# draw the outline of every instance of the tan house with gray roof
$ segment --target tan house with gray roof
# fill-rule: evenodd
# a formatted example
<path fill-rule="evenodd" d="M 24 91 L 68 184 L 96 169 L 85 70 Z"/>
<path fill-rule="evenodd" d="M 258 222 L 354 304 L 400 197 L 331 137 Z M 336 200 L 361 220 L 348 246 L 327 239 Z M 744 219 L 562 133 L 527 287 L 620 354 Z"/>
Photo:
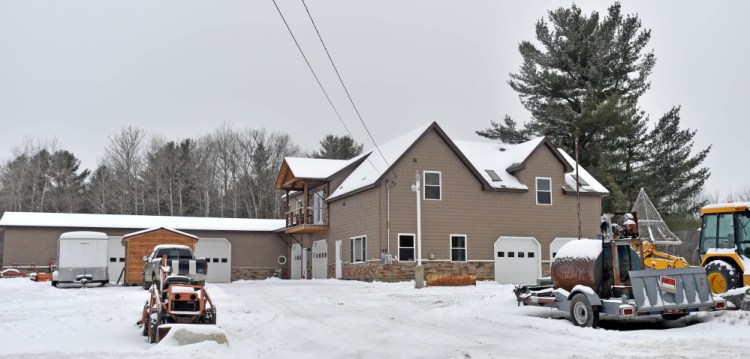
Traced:
<path fill-rule="evenodd" d="M 562 244 L 578 236 L 575 163 L 569 156 L 542 137 L 516 145 L 451 140 L 436 122 L 415 130 L 348 161 L 295 158 L 285 158 L 275 188 L 287 192 L 286 234 L 292 238 L 291 278 L 333 278 L 371 280 L 412 280 L 418 254 L 417 240 L 416 195 L 411 189 L 417 175 L 421 178 L 420 191 L 422 247 L 421 252 L 426 274 L 476 274 L 478 279 L 491 279 L 511 283 L 531 282 L 546 272 L 551 257 Z M 610 192 L 581 167 L 580 172 L 580 199 L 582 235 L 593 239 L 598 233 L 602 197 Z"/>

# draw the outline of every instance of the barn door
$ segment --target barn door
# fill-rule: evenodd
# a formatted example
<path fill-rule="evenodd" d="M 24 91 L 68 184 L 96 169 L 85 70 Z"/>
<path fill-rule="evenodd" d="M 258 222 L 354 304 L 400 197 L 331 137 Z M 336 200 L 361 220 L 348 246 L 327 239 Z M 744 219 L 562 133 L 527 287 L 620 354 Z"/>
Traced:
<path fill-rule="evenodd" d="M 335 278 L 339 280 L 342 276 L 342 241 L 338 239 L 335 243 Z"/>
<path fill-rule="evenodd" d="M 302 265 L 302 250 L 300 244 L 293 244 L 291 251 L 291 263 L 290 268 L 291 272 L 290 279 L 301 279 L 302 277 L 301 271 Z"/>
<path fill-rule="evenodd" d="M 312 279 L 327 279 L 327 269 L 328 261 L 327 244 L 326 240 L 320 240 L 314 242 L 312 248 Z"/>

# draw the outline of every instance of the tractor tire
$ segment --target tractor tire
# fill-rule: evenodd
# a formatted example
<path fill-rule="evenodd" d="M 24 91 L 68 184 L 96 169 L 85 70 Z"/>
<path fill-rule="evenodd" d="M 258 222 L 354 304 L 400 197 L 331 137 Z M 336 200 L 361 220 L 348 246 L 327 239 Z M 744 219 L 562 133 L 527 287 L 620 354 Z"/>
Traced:
<path fill-rule="evenodd" d="M 721 260 L 717 260 L 711 262 L 705 266 L 705 268 L 709 286 L 711 290 L 714 294 L 721 294 L 733 289 L 740 287 L 740 272 L 728 263 Z"/>
<path fill-rule="evenodd" d="M 570 308 L 570 319 L 576 326 L 585 327 L 591 327 L 595 328 L 598 327 L 599 314 L 598 310 L 591 305 L 585 294 L 577 293 L 572 297 Z"/>

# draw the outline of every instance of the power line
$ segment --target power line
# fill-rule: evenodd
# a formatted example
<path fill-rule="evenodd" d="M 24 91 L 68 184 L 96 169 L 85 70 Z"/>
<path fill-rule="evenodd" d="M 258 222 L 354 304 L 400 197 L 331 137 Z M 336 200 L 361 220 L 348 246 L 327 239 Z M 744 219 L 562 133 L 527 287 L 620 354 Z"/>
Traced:
<path fill-rule="evenodd" d="M 278 5 L 276 0 L 272 0 L 280 16 L 293 40 L 294 41 L 308 68 L 314 77 L 321 90 L 324 94 L 328 102 L 334 111 L 339 120 L 351 138 L 354 139 L 354 137 L 346 125 L 340 114 L 336 108 L 311 65 L 290 27 Z M 367 160 L 379 174 L 383 174 L 372 162 L 367 155 Z M 390 166 L 376 144 L 374 145 L 378 150 L 388 166 Z M 365 125 L 365 127 L 369 136 L 369 131 Z M 372 136 L 370 136 L 370 137 L 372 141 Z"/>
<path fill-rule="evenodd" d="M 336 108 L 327 92 L 324 88 L 322 84 L 303 51 L 301 48 L 299 43 L 293 33 L 276 2 L 276 0 L 272 0 L 278 12 L 288 31 L 296 45 L 299 51 L 316 81 L 336 115 L 347 132 L 353 139 L 354 137 L 350 131 L 343 120 L 340 114 Z"/>
<path fill-rule="evenodd" d="M 388 161 L 380 150 L 378 145 L 371 134 L 351 96 L 335 64 L 329 51 L 326 46 L 309 10 L 305 2 L 305 0 L 301 0 L 304 6 L 310 20 L 324 49 L 335 72 L 342 86 L 360 121 L 364 127 L 369 137 L 375 146 L 376 149 L 384 160 L 387 166 L 391 166 Z"/>

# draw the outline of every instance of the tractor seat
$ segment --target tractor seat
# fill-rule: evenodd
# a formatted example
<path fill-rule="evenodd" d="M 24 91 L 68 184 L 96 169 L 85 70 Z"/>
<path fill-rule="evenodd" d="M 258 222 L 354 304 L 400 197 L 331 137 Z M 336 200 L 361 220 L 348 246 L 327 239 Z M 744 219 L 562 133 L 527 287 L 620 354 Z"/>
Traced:
<path fill-rule="evenodd" d="M 191 280 L 188 277 L 175 275 L 170 275 L 172 276 L 169 276 L 164 280 L 163 287 L 164 290 L 168 289 L 170 285 L 175 284 L 184 284 L 188 285 L 191 284 Z"/>

